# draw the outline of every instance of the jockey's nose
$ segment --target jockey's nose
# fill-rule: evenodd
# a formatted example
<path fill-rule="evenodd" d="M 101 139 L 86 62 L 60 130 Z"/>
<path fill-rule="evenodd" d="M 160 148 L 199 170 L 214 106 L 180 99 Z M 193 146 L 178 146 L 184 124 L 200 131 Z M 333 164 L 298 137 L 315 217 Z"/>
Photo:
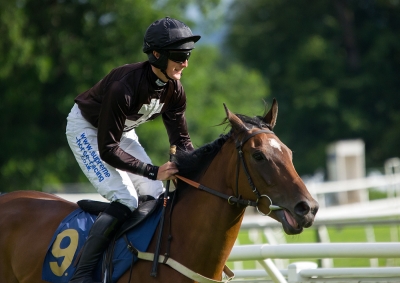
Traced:
<path fill-rule="evenodd" d="M 188 60 L 183 61 L 185 62 L 181 62 L 182 66 L 186 67 L 184 68 L 188 67 Z"/>

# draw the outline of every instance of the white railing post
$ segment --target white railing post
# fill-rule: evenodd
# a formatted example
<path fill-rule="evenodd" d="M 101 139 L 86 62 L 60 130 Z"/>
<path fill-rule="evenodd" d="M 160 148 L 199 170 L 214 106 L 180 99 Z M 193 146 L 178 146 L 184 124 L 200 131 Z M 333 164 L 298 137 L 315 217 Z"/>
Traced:
<path fill-rule="evenodd" d="M 282 274 L 275 265 L 271 259 L 267 259 L 263 260 L 260 260 L 258 261 L 263 267 L 271 278 L 274 283 L 288 283 Z"/>
<path fill-rule="evenodd" d="M 306 269 L 317 269 L 317 264 L 313 262 L 297 262 L 290 264 L 288 267 L 288 283 L 297 283 L 302 282 L 304 278 L 303 279 L 299 271 Z"/>

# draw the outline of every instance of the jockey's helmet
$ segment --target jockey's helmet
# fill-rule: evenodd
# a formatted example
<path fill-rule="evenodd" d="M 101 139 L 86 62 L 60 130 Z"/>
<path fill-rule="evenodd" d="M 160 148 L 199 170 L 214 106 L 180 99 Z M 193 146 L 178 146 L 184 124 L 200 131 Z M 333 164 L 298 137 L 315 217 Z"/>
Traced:
<path fill-rule="evenodd" d="M 156 21 L 149 26 L 145 34 L 143 44 L 143 52 L 148 55 L 149 61 L 153 66 L 162 70 L 163 72 L 167 68 L 168 60 L 171 50 L 176 51 L 189 52 L 195 48 L 195 43 L 200 39 L 201 35 L 193 35 L 192 31 L 187 25 L 180 21 L 169 17 L 164 18 Z M 157 60 L 152 51 L 156 51 L 161 54 Z"/>

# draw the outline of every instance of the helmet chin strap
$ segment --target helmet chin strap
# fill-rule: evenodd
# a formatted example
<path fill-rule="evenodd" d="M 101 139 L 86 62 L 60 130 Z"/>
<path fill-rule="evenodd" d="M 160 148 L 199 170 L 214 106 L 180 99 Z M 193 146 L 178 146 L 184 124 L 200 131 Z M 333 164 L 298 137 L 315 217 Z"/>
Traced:
<path fill-rule="evenodd" d="M 171 78 L 167 75 L 167 74 L 165 69 L 160 69 L 163 74 L 165 75 L 168 80 L 175 80 Z"/>
<path fill-rule="evenodd" d="M 152 53 L 148 53 L 149 62 L 155 67 L 159 69 L 165 76 L 168 80 L 174 80 L 170 77 L 169 77 L 166 71 L 166 70 L 168 66 L 168 51 L 161 50 L 156 52 L 160 53 L 159 54 L 159 56 L 157 57 L 151 52 Z"/>

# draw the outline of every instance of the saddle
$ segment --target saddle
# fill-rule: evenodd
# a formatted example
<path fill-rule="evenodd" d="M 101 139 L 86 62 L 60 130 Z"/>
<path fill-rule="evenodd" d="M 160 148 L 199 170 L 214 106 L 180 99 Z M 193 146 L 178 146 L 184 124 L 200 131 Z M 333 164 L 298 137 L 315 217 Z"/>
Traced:
<path fill-rule="evenodd" d="M 160 197 L 157 201 L 154 197 L 147 195 L 140 195 L 139 198 L 139 203 L 138 208 L 134 210 L 118 231 L 116 233 L 115 239 L 117 239 L 125 233 L 139 224 L 149 215 L 156 209 L 157 203 L 161 203 Z M 89 213 L 94 215 L 98 215 L 102 212 L 106 210 L 110 204 L 105 202 L 90 200 L 81 200 L 77 202 L 77 203 L 80 208 L 85 211 Z"/>
<path fill-rule="evenodd" d="M 129 218 L 125 221 L 117 232 L 113 239 L 110 243 L 108 248 L 105 253 L 103 262 L 102 267 L 103 280 L 106 280 L 103 282 L 112 282 L 112 274 L 114 269 L 113 260 L 113 256 L 116 240 L 125 235 L 126 238 L 126 233 L 141 223 L 156 210 L 159 205 L 162 205 L 163 196 L 156 200 L 151 196 L 145 195 L 139 197 L 139 204 L 137 209 L 133 211 Z M 80 208 L 85 211 L 89 213 L 94 215 L 98 215 L 102 212 L 105 211 L 110 204 L 105 202 L 89 200 L 81 200 L 77 202 L 77 203 Z M 131 266 L 131 268 L 133 264 L 133 260 Z"/>
<path fill-rule="evenodd" d="M 134 210 L 128 219 L 115 234 L 97 267 L 93 275 L 96 282 L 114 282 L 128 270 L 137 259 L 127 247 L 126 242 L 126 237 L 135 248 L 141 251 L 146 251 L 158 226 L 162 210 L 163 198 L 157 199 L 145 196 L 140 198 L 138 209 Z M 94 221 L 97 215 L 105 210 L 110 205 L 109 203 L 89 200 L 83 200 L 78 202 L 79 208 L 71 212 L 61 221 L 50 242 L 43 262 L 42 277 L 44 281 L 53 283 L 68 282 L 74 272 L 87 236 Z M 72 257 L 65 257 L 67 251 Z M 107 281 L 102 280 L 107 277 Z"/>

